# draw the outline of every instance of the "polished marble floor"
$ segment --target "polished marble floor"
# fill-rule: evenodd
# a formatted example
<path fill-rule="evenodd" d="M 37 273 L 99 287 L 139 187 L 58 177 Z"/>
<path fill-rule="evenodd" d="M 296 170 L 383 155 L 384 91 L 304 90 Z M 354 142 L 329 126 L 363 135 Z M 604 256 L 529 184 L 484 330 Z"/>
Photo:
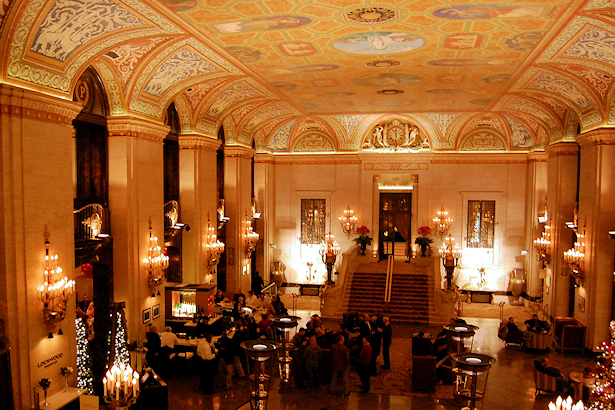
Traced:
<path fill-rule="evenodd" d="M 435 334 L 442 328 L 437 327 L 427 328 L 423 326 L 394 326 L 394 337 L 391 349 L 392 370 L 378 370 L 379 376 L 372 379 L 382 385 L 372 387 L 372 392 L 361 395 L 356 371 L 351 370 L 351 393 L 348 397 L 328 394 L 326 387 L 316 390 L 281 387 L 278 378 L 274 377 L 271 383 L 268 408 L 288 410 L 311 409 L 347 410 L 362 409 L 378 410 L 401 409 L 423 410 L 460 409 L 464 403 L 456 403 L 452 397 L 452 388 L 444 389 L 438 388 L 435 395 L 424 393 L 412 393 L 408 387 L 409 377 L 403 367 L 411 363 L 410 337 L 419 330 L 428 330 Z M 527 352 L 519 347 L 506 346 L 497 336 L 499 319 L 465 318 L 468 323 L 479 326 L 473 345 L 473 351 L 490 355 L 498 359 L 489 372 L 488 384 L 483 405 L 483 410 L 530 410 L 547 409 L 549 401 L 553 400 L 555 396 L 541 395 L 536 398 L 532 373 L 533 361 L 543 355 L 539 352 Z M 169 409 L 175 410 L 191 408 L 200 409 L 248 409 L 249 392 L 246 380 L 233 379 L 233 389 L 224 390 L 223 375 L 218 375 L 216 382 L 217 393 L 213 395 L 202 395 L 198 389 L 199 379 L 196 370 L 188 363 L 181 363 L 164 377 L 169 386 Z M 593 360 L 578 353 L 561 354 L 552 349 L 547 353 L 552 365 L 561 369 L 564 374 L 574 371 L 581 371 L 587 365 L 593 366 Z M 315 311 L 300 311 L 297 315 L 307 318 Z M 325 325 L 332 328 L 338 322 L 326 320 Z M 382 365 L 382 355 L 378 362 Z"/>

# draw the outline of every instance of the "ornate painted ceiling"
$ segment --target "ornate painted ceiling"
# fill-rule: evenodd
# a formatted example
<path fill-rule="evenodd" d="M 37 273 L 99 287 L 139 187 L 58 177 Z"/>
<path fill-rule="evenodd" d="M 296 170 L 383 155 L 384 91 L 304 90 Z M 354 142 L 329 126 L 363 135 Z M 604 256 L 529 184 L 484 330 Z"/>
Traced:
<path fill-rule="evenodd" d="M 369 152 L 470 151 L 529 152 L 556 141 L 575 139 L 576 132 L 615 126 L 615 3 L 611 0 L 526 0 L 522 1 L 448 0 L 373 1 L 347 0 L 94 0 L 4 1 L 2 8 L 2 82 L 71 99 L 80 74 L 90 65 L 98 72 L 105 86 L 112 116 L 132 115 L 162 121 L 168 105 L 174 103 L 180 116 L 183 133 L 214 136 L 223 125 L 227 144 L 241 144 L 272 152 Z"/>

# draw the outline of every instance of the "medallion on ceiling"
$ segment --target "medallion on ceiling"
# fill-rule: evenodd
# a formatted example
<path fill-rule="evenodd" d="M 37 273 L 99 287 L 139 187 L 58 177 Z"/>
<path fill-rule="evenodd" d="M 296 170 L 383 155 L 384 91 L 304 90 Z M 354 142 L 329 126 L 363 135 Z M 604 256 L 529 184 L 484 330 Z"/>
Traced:
<path fill-rule="evenodd" d="M 421 134 L 416 126 L 396 120 L 382 123 L 373 128 L 371 135 L 364 141 L 362 149 L 364 151 L 393 152 L 418 152 L 423 148 L 429 148 L 428 142 Z"/>
<path fill-rule="evenodd" d="M 397 12 L 388 8 L 378 7 L 367 7 L 363 8 L 358 8 L 350 12 L 344 14 L 344 18 L 348 21 L 363 24 L 384 23 L 397 18 Z"/>

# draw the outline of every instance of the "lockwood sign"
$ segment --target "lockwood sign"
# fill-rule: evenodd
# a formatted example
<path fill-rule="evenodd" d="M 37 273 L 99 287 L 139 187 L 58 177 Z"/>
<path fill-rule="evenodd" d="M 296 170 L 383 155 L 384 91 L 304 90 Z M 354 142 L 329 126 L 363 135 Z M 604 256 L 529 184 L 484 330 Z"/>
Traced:
<path fill-rule="evenodd" d="M 59 354 L 44 360 L 38 363 L 38 367 L 45 367 L 45 368 L 56 363 L 59 359 L 63 357 L 63 353 L 59 353 Z"/>

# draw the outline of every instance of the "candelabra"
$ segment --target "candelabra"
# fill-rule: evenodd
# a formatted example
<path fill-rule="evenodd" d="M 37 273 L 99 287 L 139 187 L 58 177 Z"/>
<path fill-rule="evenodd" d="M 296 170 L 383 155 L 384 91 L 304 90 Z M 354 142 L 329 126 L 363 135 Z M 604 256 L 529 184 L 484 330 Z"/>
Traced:
<path fill-rule="evenodd" d="M 433 223 L 435 228 L 435 235 L 443 239 L 448 233 L 451 227 L 453 222 L 452 218 L 448 217 L 448 212 L 442 207 L 440 211 L 437 212 L 437 217 L 433 219 Z"/>
<path fill-rule="evenodd" d="M 341 225 L 342 230 L 346 235 L 349 240 L 350 236 L 356 233 L 356 223 L 359 219 L 354 215 L 354 211 L 348 205 L 348 208 L 344 210 L 344 214 L 338 218 Z"/>
<path fill-rule="evenodd" d="M 246 215 L 246 222 L 245 239 L 246 253 L 249 254 L 256 249 L 256 245 L 259 240 L 259 234 L 253 231 L 252 222 Z"/>
<path fill-rule="evenodd" d="M 455 243 L 455 239 L 449 234 L 444 240 L 439 250 L 439 254 L 446 272 L 447 289 L 451 289 L 452 285 L 453 273 L 459 262 L 459 260 L 462 256 L 462 252 L 459 245 Z"/>
<path fill-rule="evenodd" d="M 534 240 L 534 246 L 537 252 L 540 259 L 544 264 L 549 262 L 550 254 L 549 255 L 550 250 L 551 240 L 550 225 L 547 223 L 544 228 L 541 237 Z"/>
<path fill-rule="evenodd" d="M 570 396 L 565 400 L 559 396 L 555 402 L 550 402 L 548 408 L 550 410 L 585 410 L 586 408 L 583 402 L 580 401 L 573 405 L 573 400 Z"/>
<path fill-rule="evenodd" d="M 322 258 L 323 262 L 326 266 L 327 272 L 327 284 L 332 284 L 332 270 L 336 260 L 337 255 L 340 253 L 340 248 L 337 242 L 335 241 L 334 236 L 330 231 L 329 233 L 325 234 L 325 239 L 321 242 L 319 252 Z"/>
<path fill-rule="evenodd" d="M 130 367 L 122 363 L 119 367 L 115 365 L 108 371 L 103 379 L 103 397 L 106 403 L 112 404 L 118 409 L 126 409 L 136 402 L 140 392 L 139 383 L 139 374 Z"/>
<path fill-rule="evenodd" d="M 224 252 L 225 246 L 222 242 L 217 239 L 216 230 L 216 226 L 210 225 L 210 220 L 208 214 L 207 233 L 207 237 L 205 247 L 206 257 L 208 266 L 212 266 L 214 267 L 218 265 L 220 255 Z"/>
<path fill-rule="evenodd" d="M 585 251 L 584 234 L 576 233 L 577 239 L 574 244 L 574 247 L 564 252 L 564 259 L 573 273 L 578 279 L 583 277 Z"/>
<path fill-rule="evenodd" d="M 160 285 L 164 282 L 166 275 L 166 270 L 169 265 L 169 257 L 162 252 L 162 248 L 157 244 L 158 238 L 152 235 L 152 222 L 150 218 L 149 225 L 149 251 L 148 258 L 143 259 L 143 263 L 145 264 L 145 268 L 148 273 L 148 278 L 150 290 L 152 291 L 152 297 L 154 297 L 159 285 Z M 157 295 L 160 295 L 159 290 Z"/>
<path fill-rule="evenodd" d="M 60 322 L 66 317 L 67 302 L 74 292 L 75 288 L 75 280 L 70 280 L 67 276 L 61 277 L 63 269 L 57 265 L 58 255 L 50 256 L 49 251 L 50 244 L 49 239 L 50 234 L 46 227 L 44 232 L 45 242 L 45 261 L 44 282 L 42 286 L 38 288 L 38 298 L 44 305 L 43 312 L 45 321 L 49 329 L 48 337 L 53 338 L 52 332 L 56 322 Z M 61 328 L 57 334 L 62 335 Z"/>

